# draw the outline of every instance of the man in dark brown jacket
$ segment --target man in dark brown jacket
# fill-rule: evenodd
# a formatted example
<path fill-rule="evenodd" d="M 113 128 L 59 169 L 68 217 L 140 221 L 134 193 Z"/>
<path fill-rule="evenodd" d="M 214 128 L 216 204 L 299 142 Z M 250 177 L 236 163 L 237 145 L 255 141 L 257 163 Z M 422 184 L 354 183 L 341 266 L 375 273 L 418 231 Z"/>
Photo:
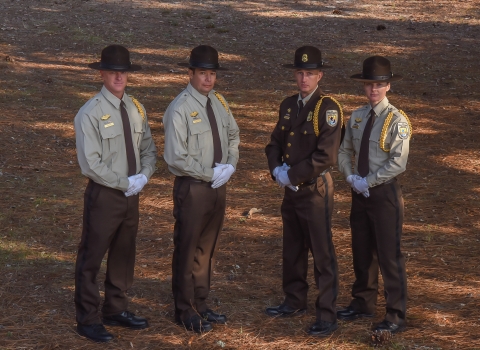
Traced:
<path fill-rule="evenodd" d="M 265 150 L 272 177 L 281 187 L 286 187 L 281 210 L 283 222 L 283 288 L 286 298 L 280 306 L 266 308 L 266 312 L 270 317 L 302 315 L 306 312 L 308 284 L 306 280 L 308 265 L 308 251 L 311 250 L 314 260 L 314 275 L 319 294 L 316 301 L 316 321 L 308 330 L 309 335 L 327 336 L 338 328 L 336 317 L 336 302 L 338 290 L 338 279 L 336 255 L 332 240 L 331 225 L 331 217 L 333 209 L 333 183 L 329 168 L 335 164 L 344 129 L 342 109 L 336 100 L 323 94 L 318 85 L 323 75 L 322 69 L 327 68 L 323 63 L 320 50 L 310 45 L 296 49 L 294 63 L 283 66 L 295 69 L 294 73 L 299 93 L 285 99 L 280 106 L 279 119 Z"/>

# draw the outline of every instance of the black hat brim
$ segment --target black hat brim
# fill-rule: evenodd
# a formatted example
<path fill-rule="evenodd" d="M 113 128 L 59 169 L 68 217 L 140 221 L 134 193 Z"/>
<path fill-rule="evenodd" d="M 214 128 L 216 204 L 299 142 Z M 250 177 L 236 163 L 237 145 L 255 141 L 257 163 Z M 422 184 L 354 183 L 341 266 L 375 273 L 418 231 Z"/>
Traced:
<path fill-rule="evenodd" d="M 142 69 L 140 65 L 131 64 L 129 67 L 122 67 L 104 66 L 103 67 L 101 62 L 96 62 L 89 64 L 88 67 L 96 70 L 111 71 L 129 72 L 132 71 L 138 71 Z"/>
<path fill-rule="evenodd" d="M 183 67 L 200 69 L 215 70 L 226 71 L 230 69 L 222 67 L 220 66 L 216 67 L 213 65 L 204 64 L 206 65 L 191 65 L 190 63 L 186 62 L 180 62 L 182 63 L 177 63 L 178 66 L 182 66 Z"/>
<path fill-rule="evenodd" d="M 385 82 L 390 82 L 397 81 L 403 79 L 403 76 L 401 75 L 394 75 L 394 76 L 387 79 L 367 79 L 363 77 L 363 74 L 355 74 L 351 76 L 350 77 L 350 78 L 356 81 L 363 82 L 378 82 L 376 83 Z"/>
<path fill-rule="evenodd" d="M 333 67 L 329 65 L 325 65 L 325 64 L 321 66 L 317 65 L 313 67 L 312 66 L 312 65 L 307 66 L 291 64 L 285 64 L 281 65 L 285 68 L 294 69 L 316 69 L 322 70 L 323 69 L 331 68 Z"/>

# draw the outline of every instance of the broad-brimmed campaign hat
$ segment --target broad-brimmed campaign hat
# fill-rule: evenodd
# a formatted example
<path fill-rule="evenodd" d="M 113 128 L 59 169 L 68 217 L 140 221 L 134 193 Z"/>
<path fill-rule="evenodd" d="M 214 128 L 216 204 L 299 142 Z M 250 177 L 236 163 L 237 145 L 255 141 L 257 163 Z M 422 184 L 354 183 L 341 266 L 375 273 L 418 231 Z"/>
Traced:
<path fill-rule="evenodd" d="M 104 48 L 101 53 L 101 61 L 92 63 L 88 65 L 91 69 L 110 71 L 136 71 L 141 70 L 141 66 L 131 64 L 129 51 L 124 47 L 120 45 L 111 45 Z"/>
<path fill-rule="evenodd" d="M 210 46 L 206 45 L 201 45 L 196 47 L 192 50 L 190 55 L 189 62 L 178 63 L 179 66 L 187 67 L 192 68 L 199 68 L 215 70 L 229 70 L 226 68 L 220 67 L 218 60 L 218 54 L 217 50 Z"/>
<path fill-rule="evenodd" d="M 368 58 L 363 61 L 363 68 L 362 73 L 350 76 L 350 78 L 357 81 L 366 82 L 388 82 L 397 81 L 403 79 L 403 76 L 396 74 L 394 75 L 391 69 L 390 61 L 384 57 L 380 56 L 373 56 Z"/>
<path fill-rule="evenodd" d="M 325 65 L 322 59 L 321 55 L 321 51 L 317 48 L 313 46 L 304 46 L 299 48 L 295 51 L 294 64 L 284 64 L 283 67 L 295 69 L 318 69 L 331 68 L 331 66 Z"/>

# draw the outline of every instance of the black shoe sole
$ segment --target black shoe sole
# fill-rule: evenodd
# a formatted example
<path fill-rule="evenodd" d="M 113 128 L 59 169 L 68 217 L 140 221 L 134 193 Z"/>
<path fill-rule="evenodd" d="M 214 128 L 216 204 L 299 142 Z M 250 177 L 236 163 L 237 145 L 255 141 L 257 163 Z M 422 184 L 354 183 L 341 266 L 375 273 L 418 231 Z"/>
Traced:
<path fill-rule="evenodd" d="M 142 325 L 136 326 L 131 325 L 127 325 L 121 322 L 112 320 L 103 319 L 103 323 L 104 325 L 113 326 L 117 326 L 132 329 L 137 330 L 144 329 L 149 327 L 148 323 Z"/>
<path fill-rule="evenodd" d="M 77 333 L 81 336 L 86 338 L 92 341 L 99 343 L 105 343 L 110 341 L 114 339 L 113 335 L 112 338 L 108 339 L 105 339 L 93 338 L 84 333 L 77 330 Z"/>
<path fill-rule="evenodd" d="M 179 326 L 180 326 L 187 330 L 188 331 L 192 331 L 199 334 L 204 333 L 210 332 L 213 328 L 210 324 L 205 327 L 204 325 L 201 330 L 199 329 L 195 329 L 192 327 L 188 327 L 182 322 L 180 322 L 176 321 L 175 323 Z M 206 329 L 207 328 L 209 329 Z"/>
<path fill-rule="evenodd" d="M 338 328 L 338 324 L 337 326 L 330 328 L 327 330 L 318 332 L 314 331 L 307 331 L 308 334 L 312 336 L 323 337 L 327 337 L 334 333 Z"/>
<path fill-rule="evenodd" d="M 298 317 L 303 316 L 306 314 L 306 310 L 304 309 L 303 309 L 290 313 L 281 313 L 273 315 L 274 314 L 269 314 L 266 310 L 265 313 L 266 315 L 270 317 Z"/>
<path fill-rule="evenodd" d="M 207 321 L 214 324 L 224 325 L 227 324 L 227 321 L 219 321 L 210 319 L 206 319 L 206 321 Z"/>

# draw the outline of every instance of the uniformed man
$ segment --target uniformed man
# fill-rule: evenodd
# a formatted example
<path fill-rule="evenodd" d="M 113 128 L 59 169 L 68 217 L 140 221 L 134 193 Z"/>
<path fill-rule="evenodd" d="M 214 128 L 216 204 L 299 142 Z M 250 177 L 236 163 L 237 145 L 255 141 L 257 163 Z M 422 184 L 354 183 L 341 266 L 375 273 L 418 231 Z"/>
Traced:
<path fill-rule="evenodd" d="M 412 131 L 410 122 L 406 115 L 389 103 L 386 94 L 390 89 L 390 82 L 402 79 L 400 75 L 392 73 L 389 60 L 380 56 L 372 56 L 363 61 L 363 70 L 361 74 L 355 74 L 350 78 L 364 83 L 364 90 L 369 103 L 353 112 L 347 126 L 345 138 L 341 146 L 338 158 L 339 168 L 352 188 L 352 203 L 350 219 L 352 239 L 353 265 L 356 279 L 352 288 L 353 299 L 347 308 L 337 313 L 338 318 L 342 320 L 352 320 L 363 317 L 372 317 L 376 309 L 378 282 L 378 270 L 379 266 L 383 277 L 386 302 L 386 314 L 384 320 L 373 328 L 375 332 L 397 333 L 405 330 L 407 289 L 405 263 L 400 244 L 401 239 L 404 208 L 402 192 L 396 177 L 405 171 L 409 150 L 409 142 Z M 352 170 L 352 156 L 355 156 L 355 164 Z"/>
<path fill-rule="evenodd" d="M 165 131 L 164 158 L 171 173 L 175 175 L 173 192 L 175 225 L 174 230 L 174 251 L 172 263 L 172 287 L 175 303 L 175 322 L 198 333 L 212 330 L 212 323 L 225 324 L 227 320 L 225 315 L 218 314 L 207 307 L 206 300 L 209 293 L 212 267 L 212 259 L 219 233 L 222 229 L 226 205 L 226 184 L 235 170 L 239 156 L 239 130 L 224 96 L 213 90 L 218 70 L 226 70 L 218 64 L 218 53 L 213 47 L 202 45 L 193 49 L 188 63 L 179 63 L 179 65 L 188 67 L 189 85 L 171 103 L 165 113 L 163 120 Z"/>
<path fill-rule="evenodd" d="M 138 329 L 149 327 L 147 320 L 127 311 L 128 302 L 126 292 L 132 285 L 134 272 L 135 252 L 135 244 L 139 218 L 139 194 L 155 170 L 156 150 L 151 134 L 144 107 L 134 98 L 124 93 L 129 72 L 140 70 L 140 66 L 131 64 L 128 49 L 119 45 L 112 45 L 103 49 L 100 62 L 93 63 L 88 66 L 99 71 L 104 84 L 100 92 L 85 104 L 79 111 L 74 120 L 78 161 L 82 172 L 89 180 L 84 196 L 83 232 L 78 252 L 75 270 L 75 298 L 77 329 L 79 334 L 95 341 L 104 342 L 111 340 L 113 336 L 104 328 L 103 324 Z M 100 296 L 96 280 L 104 255 L 108 250 L 108 255 L 105 285 L 105 301 L 102 308 L 103 325 L 98 314 Z"/>
<path fill-rule="evenodd" d="M 344 130 L 342 109 L 336 100 L 324 94 L 318 85 L 323 76 L 322 70 L 327 67 L 322 60 L 320 50 L 312 46 L 305 46 L 296 50 L 293 64 L 283 65 L 293 69 L 299 93 L 285 99 L 280 105 L 279 119 L 265 150 L 272 177 L 282 187 L 286 187 L 281 210 L 283 222 L 283 289 L 286 297 L 281 305 L 267 308 L 266 313 L 270 316 L 291 316 L 304 314 L 307 307 L 307 298 L 308 284 L 306 280 L 308 265 L 308 252 L 311 251 L 314 261 L 314 276 L 319 293 L 316 302 L 316 321 L 308 330 L 309 335 L 326 336 L 337 330 L 336 311 L 336 301 L 338 290 L 338 280 L 336 254 L 332 240 L 331 222 L 334 188 L 330 168 L 336 163 L 338 150 Z"/>

